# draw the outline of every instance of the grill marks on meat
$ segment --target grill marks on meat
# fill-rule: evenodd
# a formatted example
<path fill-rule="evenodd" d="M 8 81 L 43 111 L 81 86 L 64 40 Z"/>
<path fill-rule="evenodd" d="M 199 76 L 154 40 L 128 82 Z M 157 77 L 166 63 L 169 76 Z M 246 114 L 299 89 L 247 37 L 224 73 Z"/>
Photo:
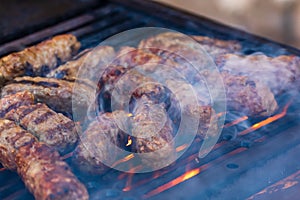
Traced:
<path fill-rule="evenodd" d="M 174 33 L 163 33 L 140 42 L 139 48 L 148 48 L 149 51 L 158 55 L 167 60 L 169 59 L 177 64 L 173 66 L 177 70 L 183 73 L 183 74 L 193 86 L 198 84 L 203 85 L 203 76 L 205 79 L 218 80 L 215 72 L 209 72 L 201 67 L 207 64 L 205 59 L 199 57 L 199 52 L 203 51 L 191 40 L 180 35 L 182 34 Z M 242 112 L 252 117 L 263 116 L 268 116 L 274 113 L 277 108 L 277 103 L 273 94 L 270 90 L 267 85 L 249 77 L 225 72 L 221 72 L 221 77 L 223 79 L 228 105 L 228 109 L 233 111 Z M 201 71 L 199 72 L 193 70 L 193 66 L 191 64 L 199 66 Z M 219 46 L 226 45 L 219 42 L 221 41 L 215 41 Z M 212 41 L 206 41 L 207 44 L 211 44 Z M 210 81 L 210 83 L 215 83 L 214 81 Z"/>
<path fill-rule="evenodd" d="M 31 74 L 37 76 L 44 75 L 56 67 L 62 62 L 65 62 L 75 55 L 80 47 L 80 44 L 75 36 L 68 34 L 55 36 L 51 39 L 47 40 L 36 45 L 25 49 L 22 51 L 10 54 L 0 59 L 0 79 L 1 85 L 7 81 L 13 79 L 14 77 L 21 76 L 27 74 Z"/>
<path fill-rule="evenodd" d="M 18 124 L 37 137 L 39 141 L 44 142 L 58 151 L 63 154 L 68 152 L 73 149 L 78 139 L 78 135 L 76 127 L 74 122 L 68 118 L 61 114 L 55 112 L 49 108 L 44 104 L 37 104 L 35 105 L 30 105 L 22 106 L 16 109 L 11 111 L 5 115 L 5 118 L 13 120 Z"/>
<path fill-rule="evenodd" d="M 89 79 L 95 79 L 98 74 L 101 74 L 101 71 L 104 70 L 107 65 L 110 64 L 115 56 L 115 52 L 113 48 L 114 47 L 106 46 L 99 46 L 95 48 L 82 53 L 79 58 L 76 59 L 68 62 L 63 65 L 60 66 L 48 74 L 47 77 L 52 78 L 63 79 L 68 80 L 72 80 L 72 81 L 77 79 L 79 69 L 81 68 L 81 73 L 82 78 Z M 95 73 L 98 72 L 100 73 Z"/>
<path fill-rule="evenodd" d="M 85 173 L 92 174 L 102 174 L 108 170 L 107 166 L 103 164 L 103 161 L 109 162 L 115 160 L 117 155 L 116 154 L 111 147 L 112 145 L 121 146 L 123 142 L 123 139 L 127 138 L 116 122 L 117 119 L 125 123 L 128 118 L 128 114 L 123 111 L 115 111 L 112 113 L 105 113 L 97 117 L 88 127 L 82 135 L 80 142 L 76 148 L 72 160 L 75 166 L 81 171 Z"/>
<path fill-rule="evenodd" d="M 45 144 L 37 141 L 35 137 L 15 124 L 14 122 L 4 119 L 0 119 L 0 144 L 1 148 L 0 155 L 0 160 L 3 166 L 18 173 L 24 182 L 26 186 L 36 199 L 41 199 L 45 200 L 52 199 L 88 199 L 88 194 L 83 184 L 79 182 L 79 181 L 71 171 L 66 163 L 62 161 L 57 152 L 49 147 Z"/>
<path fill-rule="evenodd" d="M 16 126 L 14 122 L 8 120 L 0 119 L 0 161 L 3 166 L 8 169 L 14 171 L 18 168 L 17 167 L 15 160 L 16 152 L 20 147 L 28 145 L 36 141 L 35 137 L 29 133 L 17 126 Z"/>
<path fill-rule="evenodd" d="M 173 132 L 172 123 L 167 114 L 163 105 L 161 104 L 156 104 L 150 100 L 145 96 L 141 97 L 143 98 L 138 99 L 135 105 L 133 112 L 134 115 L 132 119 L 132 133 L 135 137 L 134 147 L 137 153 L 143 153 L 142 158 L 142 162 L 147 166 L 153 169 L 157 169 L 169 164 L 174 160 L 175 154 L 175 150 L 172 136 Z"/>
<path fill-rule="evenodd" d="M 257 54 L 253 55 L 241 55 L 227 54 L 219 57 L 216 61 L 221 71 L 226 71 L 232 74 L 248 76 L 257 82 L 267 85 L 275 95 L 279 95 L 285 91 L 289 91 L 295 87 L 295 83 L 300 77 L 300 58 L 295 56 L 290 56 L 284 55 L 272 58 L 262 54 L 260 55 Z"/>
<path fill-rule="evenodd" d="M 90 103 L 94 99 L 93 86 L 88 84 L 85 79 L 79 80 L 77 76 L 79 68 L 83 66 L 84 78 L 98 78 L 94 72 L 99 71 L 102 75 L 99 83 L 101 111 L 111 111 L 110 107 L 104 103 L 111 100 L 111 95 L 114 90 L 118 91 L 121 96 L 114 97 L 120 102 L 129 103 L 122 98 L 127 95 L 132 97 L 130 103 L 133 116 L 121 110 L 102 114 L 89 124 L 73 154 L 72 161 L 79 170 L 86 173 L 102 174 L 109 169 L 102 161 L 109 162 L 118 156 L 109 145 L 116 145 L 124 148 L 127 136 L 114 120 L 119 120 L 126 129 L 130 128 L 133 135 L 132 151 L 143 154 L 142 160 L 143 164 L 153 169 L 157 169 L 172 161 L 175 155 L 175 149 L 173 139 L 174 127 L 178 128 L 182 112 L 194 119 L 199 119 L 198 134 L 201 138 L 212 136 L 218 132 L 217 117 L 211 105 L 207 89 L 202 89 L 201 76 L 205 77 L 213 82 L 217 77 L 213 72 L 203 71 L 198 75 L 196 70 L 190 70 L 191 64 L 198 63 L 206 65 L 206 61 L 197 57 L 197 51 L 203 51 L 199 46 L 177 33 L 165 33 L 142 41 L 137 49 L 130 47 L 124 47 L 116 54 L 113 48 L 108 46 L 99 47 L 82 53 L 76 58 L 59 67 L 48 74 L 48 78 L 36 77 L 23 77 L 15 78 L 13 83 L 5 86 L 2 91 L 2 98 L 0 102 L 0 115 L 16 122 L 0 119 L 0 160 L 7 169 L 17 170 L 27 186 L 37 199 L 89 199 L 86 190 L 70 171 L 66 163 L 61 160 L 58 153 L 52 147 L 60 152 L 66 153 L 74 147 L 78 138 L 74 122 L 64 116 L 53 111 L 49 107 L 59 112 L 72 113 L 72 100 L 77 103 L 77 109 L 86 110 Z M 240 50 L 240 45 L 232 41 L 224 41 L 198 36 L 192 36 L 212 57 L 218 61 L 225 87 L 229 109 L 241 111 L 250 116 L 269 116 L 277 109 L 277 104 L 271 91 L 261 82 L 255 79 L 250 79 L 242 73 L 232 73 L 236 68 L 226 69 L 227 55 L 219 56 L 226 53 L 234 53 Z M 31 71 L 32 75 L 44 75 L 46 71 L 54 69 L 61 62 L 66 62 L 80 46 L 75 37 L 70 35 L 56 37 L 38 45 L 0 59 L 0 82 L 10 80 L 17 76 L 21 76 Z M 165 86 L 160 84 L 152 77 L 147 75 L 156 72 L 161 68 L 160 64 L 167 66 L 167 70 L 176 70 L 188 78 L 188 82 L 184 82 L 181 78 L 172 77 L 171 73 L 166 76 Z M 199 104 L 180 107 L 181 101 L 189 101 L 192 97 L 189 89 L 197 84 L 201 86 L 195 93 Z M 178 92 L 183 95 L 178 99 L 177 92 L 173 93 L 166 88 L 175 86 Z M 286 58 L 278 59 L 283 62 L 296 63 L 294 59 Z M 294 66 L 288 71 L 297 72 Z M 39 104 L 33 105 L 34 97 Z M 4 68 L 8 63 L 15 64 Z M 211 128 L 210 135 L 205 134 Z M 177 56 L 178 51 L 184 55 Z M 35 137 L 47 144 L 39 142 Z M 76 84 L 77 90 L 72 91 Z M 69 37 L 69 42 L 64 41 Z"/>
<path fill-rule="evenodd" d="M 90 101 L 96 99 L 93 96 L 93 88 L 92 88 L 85 84 L 76 83 L 57 79 L 53 78 L 31 77 L 19 77 L 14 79 L 14 83 L 5 86 L 2 90 L 2 97 L 10 94 L 14 94 L 18 92 L 25 91 L 31 92 L 34 96 L 36 101 L 38 102 L 47 104 L 49 107 L 58 112 L 67 113 L 72 113 L 72 96 L 74 101 L 76 104 L 76 108 L 80 110 L 86 110 L 89 105 Z M 75 85 L 77 89 L 73 91 Z"/>
<path fill-rule="evenodd" d="M 21 177 L 28 189 L 32 192 L 36 199 L 81 199 L 85 200 L 89 199 L 87 191 L 85 187 L 76 177 L 71 171 L 69 167 L 65 162 L 61 160 L 58 153 L 42 143 L 33 143 L 31 146 L 29 145 L 20 148 L 16 156 L 16 162 L 18 166 L 18 173 Z"/>
<path fill-rule="evenodd" d="M 34 104 L 34 97 L 30 92 L 26 91 L 21 91 L 23 92 L 19 92 L 13 95 L 4 96 L 4 97 L 0 99 L 0 116 L 2 119 L 5 115 L 7 113 L 12 110 L 16 109 L 21 106 L 26 106 Z"/>

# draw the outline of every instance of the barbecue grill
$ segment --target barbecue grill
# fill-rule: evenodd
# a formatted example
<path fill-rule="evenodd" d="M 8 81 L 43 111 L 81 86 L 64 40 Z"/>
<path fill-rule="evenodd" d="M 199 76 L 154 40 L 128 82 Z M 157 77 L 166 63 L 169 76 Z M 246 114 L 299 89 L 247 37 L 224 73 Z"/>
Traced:
<path fill-rule="evenodd" d="M 300 188 L 300 163 L 298 157 L 300 153 L 299 114 L 297 99 L 287 93 L 278 99 L 280 107 L 279 111 L 269 118 L 251 119 L 246 116 L 236 116 L 226 122 L 222 135 L 212 152 L 202 159 L 198 159 L 197 147 L 198 141 L 194 141 L 195 145 L 191 145 L 188 151 L 174 164 L 156 172 L 140 174 L 128 173 L 112 170 L 100 177 L 85 177 L 79 174 L 79 179 L 84 183 L 89 191 L 91 199 L 121 199 L 125 200 L 148 199 L 298 199 Z M 238 40 L 242 45 L 242 53 L 249 54 L 256 52 L 261 52 L 269 56 L 288 54 L 300 55 L 300 51 L 296 49 L 219 24 L 202 17 L 195 16 L 154 2 L 133 0 L 125 1 L 112 0 L 102 2 L 88 1 L 84 4 L 71 2 L 69 9 L 73 14 L 62 17 L 54 12 L 43 20 L 37 19 L 30 25 L 18 29 L 5 32 L 0 39 L 0 55 L 5 55 L 9 53 L 37 43 L 51 36 L 62 33 L 71 33 L 78 37 L 82 45 L 82 49 L 94 47 L 110 36 L 129 29 L 141 27 L 163 27 L 168 28 L 192 35 L 202 35 L 225 40 Z M 2 169 L 0 173 L 0 199 L 33 199 L 18 176 L 14 173 Z M 124 162 L 131 158 L 124 158 Z M 175 149 L 180 151 L 182 147 Z"/>

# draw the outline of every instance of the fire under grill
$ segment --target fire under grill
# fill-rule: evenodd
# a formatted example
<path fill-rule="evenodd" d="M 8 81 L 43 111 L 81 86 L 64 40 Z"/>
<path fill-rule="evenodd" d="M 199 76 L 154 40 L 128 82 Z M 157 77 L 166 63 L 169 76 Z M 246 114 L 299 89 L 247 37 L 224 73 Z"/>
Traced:
<path fill-rule="evenodd" d="M 226 121 L 221 137 L 211 153 L 202 159 L 198 159 L 199 141 L 195 140 L 186 153 L 174 164 L 156 172 L 140 174 L 134 174 L 134 167 L 131 173 L 125 173 L 112 170 L 100 177 L 79 177 L 89 191 L 91 199 L 121 199 L 125 200 L 146 199 L 292 199 L 298 199 L 300 188 L 300 163 L 298 158 L 300 153 L 300 139 L 297 100 L 287 94 L 279 100 L 281 107 L 276 114 L 268 118 L 250 119 L 246 116 L 239 116 Z M 300 55 L 298 50 L 270 41 L 215 23 L 203 18 L 193 16 L 152 2 L 140 1 L 109 1 L 99 3 L 84 9 L 66 19 L 58 19 L 53 23 L 35 27 L 29 32 L 21 37 L 17 33 L 5 39 L 1 39 L 0 48 L 0 55 L 4 55 L 9 53 L 37 43 L 51 36 L 62 33 L 71 33 L 78 37 L 82 45 L 82 49 L 96 46 L 100 42 L 110 36 L 129 29 L 148 26 L 155 27 L 163 27 L 177 30 L 186 34 L 203 35 L 215 38 L 237 40 L 242 44 L 242 53 L 249 54 L 259 51 L 271 56 L 286 54 L 293 54 Z M 7 170 L 1 169 L 0 174 L 0 199 L 33 199 L 32 195 L 28 192 L 21 180 L 16 174 Z M 120 161 L 120 163 L 130 160 L 132 156 L 128 156 Z M 178 152 L 187 148 L 183 145 L 176 148 Z"/>

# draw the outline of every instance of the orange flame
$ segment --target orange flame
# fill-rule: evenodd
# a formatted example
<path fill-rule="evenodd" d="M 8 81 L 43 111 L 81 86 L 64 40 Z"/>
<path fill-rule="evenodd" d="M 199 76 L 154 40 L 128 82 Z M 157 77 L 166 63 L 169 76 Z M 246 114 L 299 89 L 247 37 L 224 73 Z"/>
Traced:
<path fill-rule="evenodd" d="M 288 107 L 290 106 L 291 102 L 290 102 L 282 109 L 284 110 L 280 113 L 266 119 L 260 122 L 255 124 L 249 128 L 239 133 L 239 135 L 245 135 L 262 127 L 275 121 L 276 121 L 281 118 L 285 116 L 287 112 Z"/>
<path fill-rule="evenodd" d="M 131 169 L 129 175 L 128 173 L 128 178 L 126 182 L 126 185 L 123 189 L 124 192 L 127 192 L 131 190 L 131 188 L 132 180 L 134 175 L 134 171 L 135 170 Z"/>
<path fill-rule="evenodd" d="M 242 117 L 237 119 L 231 122 L 224 125 L 224 127 L 228 127 L 238 124 L 243 121 L 247 120 L 248 118 L 248 116 L 244 116 Z"/>
<path fill-rule="evenodd" d="M 128 141 L 126 145 L 126 146 L 130 146 L 132 144 L 132 140 L 130 136 L 128 136 Z"/>
<path fill-rule="evenodd" d="M 220 117 L 226 114 L 228 112 L 220 112 L 222 113 L 218 113 L 217 116 L 218 117 Z"/>
<path fill-rule="evenodd" d="M 299 184 L 300 169 L 299 171 L 269 186 L 257 193 L 248 198 L 247 200 L 260 199 L 265 195 L 272 194 L 270 193 L 275 193 L 280 190 L 285 190 L 295 186 L 295 185 Z"/>
<path fill-rule="evenodd" d="M 180 176 L 165 184 L 159 187 L 144 195 L 144 198 L 148 198 L 155 195 L 160 193 L 171 188 L 172 187 L 181 183 L 199 174 L 200 172 L 200 168 L 196 168 L 196 169 L 191 170 Z"/>
<path fill-rule="evenodd" d="M 126 185 L 123 189 L 124 192 L 127 192 L 131 190 L 132 188 L 132 180 L 135 172 L 141 169 L 142 167 L 143 166 L 139 165 L 135 167 L 134 167 L 129 170 L 129 173 L 125 173 L 128 175 L 128 178 L 126 182 Z"/>
<path fill-rule="evenodd" d="M 134 154 L 130 154 L 128 155 L 124 158 L 117 161 L 112 165 L 112 168 L 120 164 L 121 163 L 127 162 L 128 161 L 133 158 L 134 158 Z"/>
<path fill-rule="evenodd" d="M 247 150 L 247 148 L 242 147 L 237 149 L 236 149 L 231 152 L 228 153 L 221 157 L 220 157 L 213 161 L 200 166 L 200 167 L 193 169 L 188 171 L 182 175 L 163 185 L 151 191 L 144 195 L 144 198 L 148 198 L 158 194 L 175 186 L 197 175 L 202 171 L 202 172 L 206 170 L 213 165 L 217 163 L 219 163 L 227 159 L 231 156 L 242 152 Z M 143 181 L 137 184 L 138 185 L 144 184 L 151 180 L 145 181 L 144 179 Z M 165 172 L 158 175 L 160 176 L 168 172 L 168 171 Z M 195 154 L 196 157 L 199 154 Z M 189 167 L 188 165 L 187 168 Z"/>
<path fill-rule="evenodd" d="M 178 152 L 182 151 L 188 147 L 188 144 L 184 144 L 180 146 L 179 145 L 176 149 L 176 152 Z"/>

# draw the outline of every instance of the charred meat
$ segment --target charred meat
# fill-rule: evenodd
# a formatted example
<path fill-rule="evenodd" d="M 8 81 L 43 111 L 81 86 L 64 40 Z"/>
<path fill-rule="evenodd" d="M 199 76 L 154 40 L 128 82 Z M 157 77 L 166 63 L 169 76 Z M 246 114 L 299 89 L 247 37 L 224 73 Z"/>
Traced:
<path fill-rule="evenodd" d="M 173 141 L 173 130 L 172 123 L 167 114 L 165 110 L 164 105 L 160 104 L 156 104 L 150 100 L 145 96 L 144 96 L 136 101 L 133 112 L 132 125 L 132 134 L 135 138 L 135 150 L 138 153 L 142 153 L 142 162 L 147 166 L 153 169 L 157 169 L 165 166 L 165 163 L 171 164 L 172 161 L 175 156 L 175 150 Z"/>
<path fill-rule="evenodd" d="M 47 40 L 36 45 L 25 49 L 22 51 L 10 54 L 0 59 L 0 81 L 2 86 L 6 81 L 15 78 L 13 77 L 21 76 L 26 74 L 30 74 L 36 76 L 44 75 L 56 67 L 61 63 L 65 62 L 74 56 L 77 52 L 80 47 L 80 44 L 75 36 L 68 34 L 55 36 L 51 39 Z"/>
<path fill-rule="evenodd" d="M 104 161 L 108 162 L 116 159 L 116 152 L 111 151 L 111 145 L 122 146 L 123 138 L 125 141 L 125 136 L 123 131 L 121 130 L 116 122 L 118 120 L 126 122 L 126 119 L 128 119 L 128 114 L 123 111 L 116 111 L 112 113 L 105 113 L 97 117 L 88 127 L 83 133 L 79 143 L 75 150 L 72 161 L 76 167 L 82 172 L 89 174 L 102 174 L 108 170 L 107 166 L 103 164 L 103 160 Z"/>
<path fill-rule="evenodd" d="M 205 68 L 207 61 L 204 54 L 199 59 L 199 53 L 203 50 L 189 38 L 182 38 L 181 34 L 175 33 L 163 33 L 143 41 L 140 43 L 140 47 L 149 48 L 149 51 L 158 55 L 167 60 L 169 59 L 175 63 L 174 68 L 182 73 L 190 84 L 194 85 L 199 85 L 204 88 L 206 87 L 203 78 L 212 80 L 209 82 L 213 83 L 213 80 L 217 80 L 216 72 L 207 70 Z M 238 112 L 242 112 L 253 117 L 262 116 L 268 116 L 274 113 L 278 107 L 274 95 L 266 85 L 246 76 L 237 75 L 225 72 L 221 72 L 219 77 L 223 79 L 228 106 L 228 110 Z M 202 93 L 200 96 L 207 96 L 209 91 L 196 91 Z M 200 67 L 199 71 L 194 68 L 195 65 Z"/>
<path fill-rule="evenodd" d="M 20 92 L 17 92 L 16 94 L 4 96 L 4 97 L 0 99 L 0 117 L 2 118 L 10 111 L 16 109 L 21 106 L 28 106 L 34 104 L 34 95 L 29 92 L 30 91 L 24 91 Z"/>
<path fill-rule="evenodd" d="M 37 140 L 34 136 L 18 126 L 12 121 L 4 119 L 0 119 L 0 145 L 1 149 L 0 154 L 0 160 L 3 166 L 10 170 L 17 171 L 24 182 L 26 186 L 36 199 L 46 200 L 55 199 L 81 199 L 88 200 L 88 194 L 86 189 L 83 184 L 79 182 L 79 181 L 71 171 L 68 165 L 63 161 L 61 159 L 58 152 L 49 147 L 45 144 L 37 141 Z"/>
<path fill-rule="evenodd" d="M 47 76 L 47 77 L 51 78 L 55 78 L 69 80 L 76 80 L 77 78 L 79 69 L 82 68 L 81 72 L 85 74 L 79 75 L 83 77 L 82 78 L 90 79 L 99 78 L 94 76 L 97 74 L 101 74 L 101 71 L 104 70 L 107 65 L 112 61 L 115 56 L 115 52 L 112 46 L 99 46 L 97 47 L 89 50 L 82 53 L 81 54 L 77 59 L 70 61 L 62 65 L 50 72 Z M 100 73 L 95 73 L 98 72 Z"/>
<path fill-rule="evenodd" d="M 76 109 L 82 110 L 86 110 L 89 105 L 87 102 L 95 99 L 92 94 L 93 94 L 93 89 L 85 84 L 76 83 L 63 80 L 59 80 L 54 78 L 30 77 L 18 77 L 14 79 L 14 83 L 6 85 L 2 90 L 1 96 L 3 97 L 10 94 L 14 94 L 18 92 L 25 91 L 31 92 L 34 96 L 37 102 L 44 103 L 54 110 L 58 112 L 68 113 L 72 113 L 72 97 L 77 106 Z M 76 90 L 73 88 L 76 87 Z"/>
<path fill-rule="evenodd" d="M 262 54 L 248 55 L 241 55 L 228 54 L 220 56 L 217 60 L 217 63 L 221 71 L 226 71 L 232 74 L 241 75 L 250 77 L 257 82 L 267 85 L 275 95 L 279 95 L 284 92 L 289 91 L 295 87 L 295 83 L 300 77 L 300 58 L 295 56 L 290 56 L 284 55 L 272 58 Z"/>
<path fill-rule="evenodd" d="M 45 143 L 58 151 L 63 154 L 68 152 L 73 149 L 77 141 L 78 137 L 78 130 L 77 130 L 74 122 L 62 114 L 56 112 L 52 110 L 44 104 L 38 104 L 34 105 L 30 105 L 20 106 L 19 108 L 12 110 L 5 115 L 5 118 L 10 119 L 14 121 L 28 131 L 38 138 L 38 140 Z"/>
<path fill-rule="evenodd" d="M 172 91 L 170 98 L 170 106 L 168 110 L 168 113 L 174 124 L 177 130 L 181 122 L 181 116 L 185 116 L 190 122 L 188 123 L 199 123 L 198 127 L 197 134 L 202 140 L 207 136 L 213 136 L 218 133 L 219 128 L 217 124 L 217 117 L 215 112 L 209 101 L 206 92 L 204 95 L 200 92 L 201 90 L 195 91 L 191 85 L 181 80 L 176 80 L 170 79 L 166 81 L 167 88 L 168 86 Z M 187 134 L 190 131 L 186 130 Z M 211 130 L 208 132 L 209 127 Z M 196 99 L 193 102 L 192 99 Z"/>
<path fill-rule="evenodd" d="M 115 65 L 121 65 L 127 68 L 133 68 L 135 67 L 142 68 L 146 71 L 147 71 L 144 65 L 151 64 L 163 64 L 164 60 L 160 57 L 150 52 L 145 49 L 137 49 L 133 47 L 122 47 L 117 53 L 116 58 L 113 63 Z M 150 69 L 150 71 L 154 71 L 152 70 Z"/>
<path fill-rule="evenodd" d="M 149 38 L 142 41 L 139 45 L 139 49 L 148 49 L 152 52 L 156 54 L 163 55 L 164 57 L 171 56 L 169 53 L 173 53 L 180 52 L 180 56 L 183 56 L 183 58 L 188 60 L 195 59 L 194 55 L 199 55 L 199 52 L 204 52 L 201 54 L 207 53 L 214 58 L 219 55 L 226 53 L 233 53 L 239 51 L 241 48 L 240 44 L 234 41 L 226 41 L 200 36 L 193 36 L 191 38 L 182 34 L 174 32 L 165 32 Z M 181 48 L 184 46 L 185 48 Z"/>
<path fill-rule="evenodd" d="M 241 112 L 249 116 L 255 117 L 260 116 L 270 116 L 278 109 L 278 105 L 275 99 L 274 95 L 267 86 L 260 82 L 256 81 L 252 79 L 247 76 L 243 76 L 233 75 L 229 73 L 225 72 L 221 72 L 220 74 L 224 84 L 226 97 L 227 106 L 227 110 L 235 112 Z M 203 72 L 203 75 L 212 82 L 217 78 L 216 74 L 209 72 Z"/>
<path fill-rule="evenodd" d="M 0 160 L 2 165 L 7 169 L 15 171 L 17 169 L 17 165 L 15 160 L 16 152 L 20 147 L 28 145 L 35 142 L 37 140 L 34 136 L 15 124 L 13 121 L 8 120 L 1 118 L 0 121 L 0 149 L 1 147 L 0 156 Z"/>
<path fill-rule="evenodd" d="M 123 66 L 109 66 L 104 72 L 99 82 L 99 97 L 102 110 L 106 111 L 111 109 L 109 105 L 105 105 L 105 102 L 110 102 L 111 98 L 115 98 L 116 101 L 120 102 L 120 105 L 127 104 L 131 97 L 134 99 L 139 99 L 142 95 L 146 95 L 149 98 L 158 103 L 163 102 L 168 98 L 168 94 L 163 86 L 152 78 L 151 76 L 143 73 L 143 70 L 133 69 L 129 69 Z"/>

